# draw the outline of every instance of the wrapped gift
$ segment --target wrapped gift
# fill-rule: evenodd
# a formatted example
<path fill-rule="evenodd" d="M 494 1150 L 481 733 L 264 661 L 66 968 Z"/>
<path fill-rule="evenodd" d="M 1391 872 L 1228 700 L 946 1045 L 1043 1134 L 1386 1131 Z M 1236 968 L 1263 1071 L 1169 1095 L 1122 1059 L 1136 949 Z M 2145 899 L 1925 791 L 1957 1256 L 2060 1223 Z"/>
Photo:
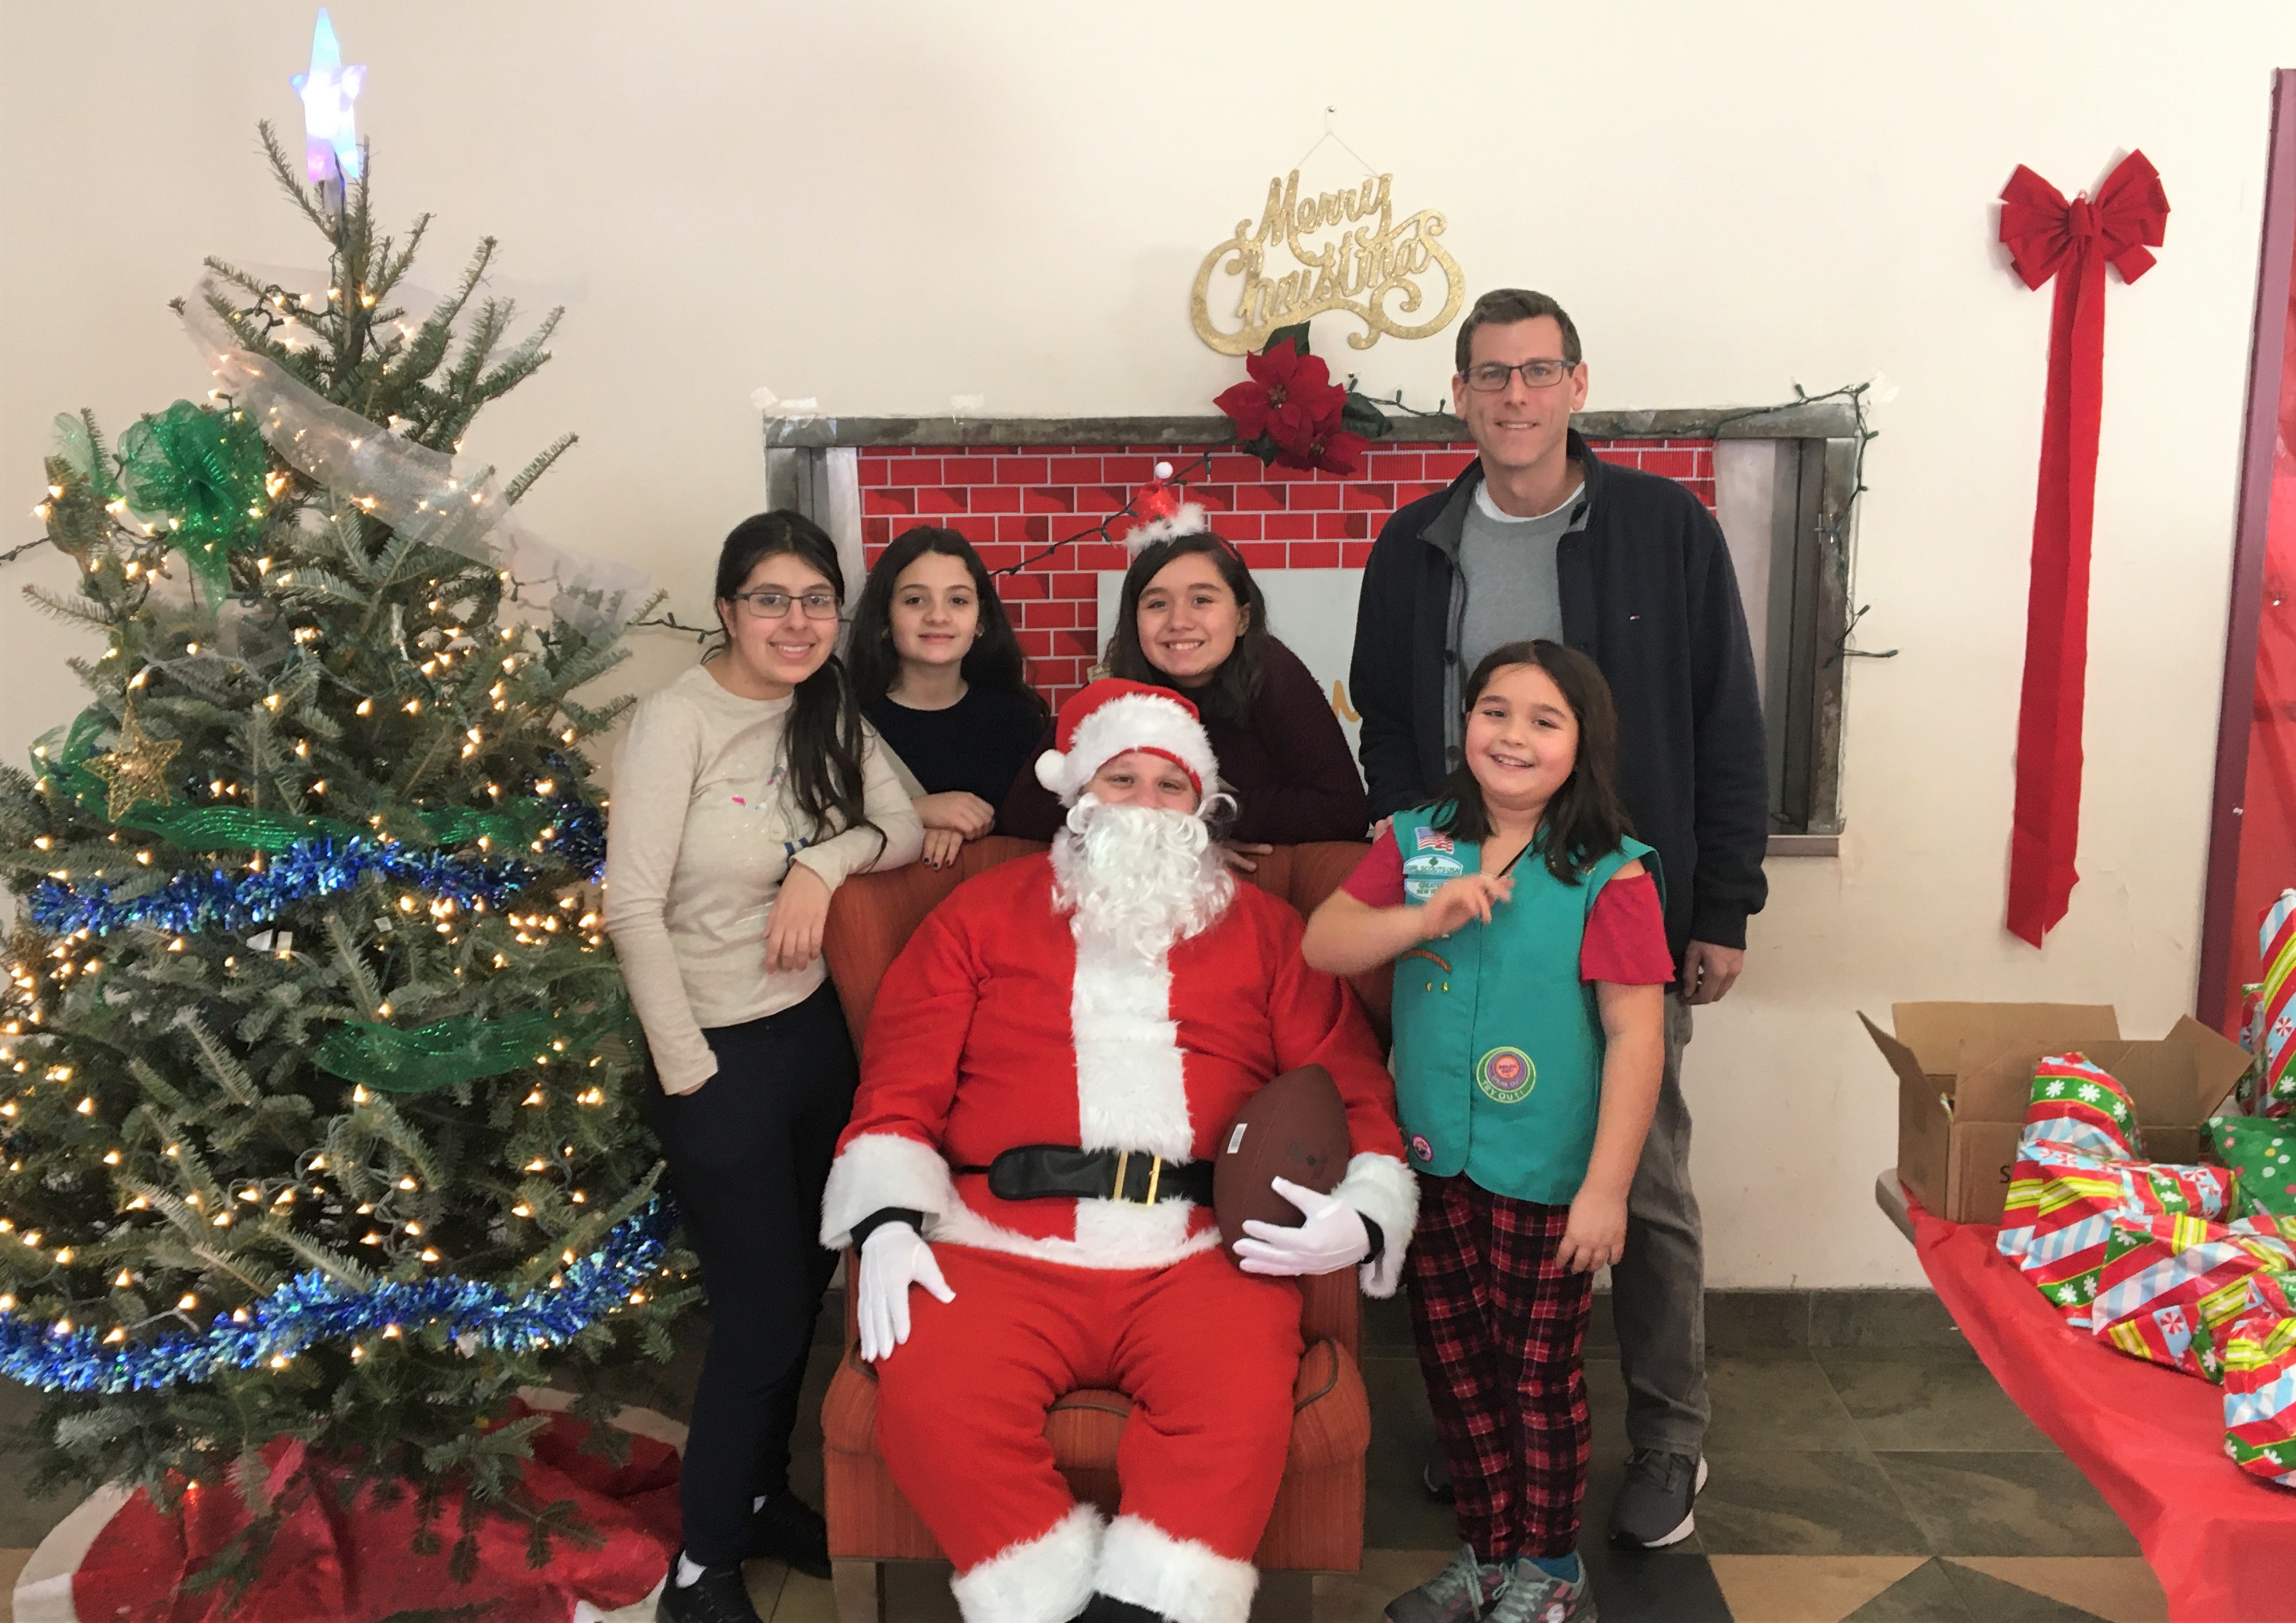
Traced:
<path fill-rule="evenodd" d="M 2262 982 L 2243 984 L 2238 1042 L 2251 1056 L 2251 1063 L 2235 1085 L 2233 1097 L 2243 1113 L 2259 1114 L 2266 1088 L 2265 1027 Z"/>
<path fill-rule="evenodd" d="M 2249 1210 L 2228 1225 L 2235 1232 L 2285 1241 L 2296 1245 L 2296 1217 L 2286 1217 Z"/>
<path fill-rule="evenodd" d="M 2103 1286 L 2103 1276 L 2116 1225 L 2140 1225 L 2157 1218 L 2185 1217 L 2206 1227 L 2222 1227 L 2208 1220 L 2229 1217 L 2234 1182 L 2225 1168 L 2055 1158 L 2043 1146 L 2030 1165 L 2037 1184 L 2030 1198 L 2030 1225 L 2016 1259 L 2026 1275 L 2074 1329 L 2095 1329 L 2091 1307 Z M 2005 1218 L 2000 1247 L 2008 1252 L 2010 1231 Z"/>
<path fill-rule="evenodd" d="M 2036 1066 L 2026 1116 L 2011 1175 L 1997 1243 L 2002 1254 L 2022 1262 L 2044 1227 L 2059 1232 L 2080 1216 L 2102 1215 L 2111 1203 L 2091 1209 L 2079 1204 L 2098 1193 L 2082 1180 L 2103 1176 L 2110 1164 L 2137 1160 L 2139 1147 L 2134 1107 L 2127 1093 L 2114 1078 L 2076 1052 L 2044 1057 Z M 2099 1261 L 2106 1230 L 2100 1225 L 2079 1237 L 2081 1243 L 2095 1246 Z M 2052 1192 L 2046 1186 L 2068 1177 L 2075 1181 Z"/>
<path fill-rule="evenodd" d="M 2258 1042 L 2249 1045 L 2264 1061 L 2251 1110 L 2263 1116 L 2285 1117 L 2296 1109 L 2296 889 L 2287 889 L 2264 912 L 2259 925 L 2259 948 L 2266 972 L 2259 989 Z"/>
<path fill-rule="evenodd" d="M 2212 1166 L 2132 1163 L 2119 1168 L 2125 1178 L 2143 1180 L 2149 1187 L 2150 1203 L 2164 1215 L 2193 1217 L 2219 1222 L 2230 1221 L 2239 1211 L 2235 1175 L 2228 1168 Z"/>
<path fill-rule="evenodd" d="M 2259 1298 L 2276 1295 L 2277 1300 L 2265 1299 L 2226 1328 L 2224 1352 L 2224 1400 L 2226 1454 L 2243 1471 L 2284 1487 L 2296 1488 L 2296 1314 L 2290 1313 L 2284 1290 L 2276 1293 L 2259 1288 Z"/>
<path fill-rule="evenodd" d="M 2276 1238 L 2236 1233 L 2229 1226 L 2191 1215 L 2169 1215 L 2141 1220 L 2114 1220 L 2089 1311 L 2095 1333 L 2123 1352 L 2213 1381 L 2222 1378 L 2222 1340 L 2228 1325 L 2257 1304 L 2256 1277 L 2296 1267 L 2296 1247 Z"/>
<path fill-rule="evenodd" d="M 2137 1190 L 2150 1197 L 2150 1182 L 2127 1178 L 2120 1167 L 2109 1163 L 2051 1166 L 2039 1179 L 2032 1201 L 2032 1226 L 2018 1266 L 2073 1328 L 2090 1329 L 2089 1305 L 2095 1296 L 2115 1219 L 2155 1215 L 2140 1204 Z"/>
<path fill-rule="evenodd" d="M 2120 1082 L 2077 1052 L 2045 1057 L 2037 1065 L 2024 1126 L 2019 1141 L 2020 1157 L 2044 1143 L 2070 1153 L 2110 1160 L 2141 1160 L 2143 1150 L 2134 1103 Z"/>
<path fill-rule="evenodd" d="M 2263 1118 L 2234 1115 L 2212 1117 L 2207 1125 L 2218 1157 L 2238 1175 L 2243 1213 L 2260 1213 L 2276 1217 L 2296 1217 L 2296 1122 L 2284 1118 Z"/>
<path fill-rule="evenodd" d="M 2030 1249 L 2044 1217 L 2044 1193 L 2049 1184 L 2070 1176 L 2107 1176 L 2113 1163 L 2103 1159 L 2061 1150 L 2043 1143 L 2022 1147 L 2013 1167 L 1996 1246 L 2003 1255 L 2021 1263 Z M 2071 1193 L 2061 1188 L 2048 1193 L 2048 1215 L 2054 1218 Z M 2062 1221 L 2053 1221 L 2052 1227 L 2062 1226 Z"/>

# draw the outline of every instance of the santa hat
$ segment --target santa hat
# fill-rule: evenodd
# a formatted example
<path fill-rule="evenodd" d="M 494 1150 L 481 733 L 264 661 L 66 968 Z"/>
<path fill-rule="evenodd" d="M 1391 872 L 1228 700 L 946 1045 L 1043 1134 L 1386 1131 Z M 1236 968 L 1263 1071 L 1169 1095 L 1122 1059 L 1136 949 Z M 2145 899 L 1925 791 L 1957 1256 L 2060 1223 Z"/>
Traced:
<path fill-rule="evenodd" d="M 1150 545 L 1180 536 L 1205 531 L 1209 527 L 1204 509 L 1198 504 L 1185 502 L 1179 493 L 1167 483 L 1174 472 L 1170 462 L 1156 463 L 1152 479 L 1135 491 L 1128 510 L 1141 521 L 1124 537 L 1126 545 L 1135 557 Z"/>
<path fill-rule="evenodd" d="M 1218 763 L 1194 704 L 1170 691 L 1113 676 L 1095 681 L 1075 693 L 1060 708 L 1054 748 L 1039 755 L 1035 768 L 1037 780 L 1066 805 L 1074 806 L 1086 785 L 1103 765 L 1126 751 L 1141 750 L 1168 759 L 1185 770 L 1200 795 L 1218 779 Z"/>

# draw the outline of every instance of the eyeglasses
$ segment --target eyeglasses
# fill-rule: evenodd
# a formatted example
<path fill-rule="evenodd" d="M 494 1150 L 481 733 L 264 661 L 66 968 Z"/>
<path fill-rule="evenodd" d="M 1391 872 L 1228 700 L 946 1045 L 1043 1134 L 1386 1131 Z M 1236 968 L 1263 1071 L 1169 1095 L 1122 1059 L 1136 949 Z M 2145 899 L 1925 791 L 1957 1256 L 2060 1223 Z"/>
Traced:
<path fill-rule="evenodd" d="M 798 596 L 776 590 L 763 589 L 736 595 L 732 600 L 742 606 L 742 612 L 749 618 L 761 619 L 781 619 L 787 617 L 793 603 L 801 605 L 805 618 L 812 619 L 832 619 L 838 616 L 839 605 L 834 593 L 820 590 L 808 592 Z"/>
<path fill-rule="evenodd" d="M 1558 359 L 1546 358 L 1527 361 L 1514 365 L 1494 362 L 1480 363 L 1467 369 L 1464 375 L 1470 388 L 1479 392 L 1497 392 L 1508 387 L 1512 376 L 1519 370 L 1528 386 L 1538 389 L 1554 386 L 1574 369 L 1571 364 Z"/>

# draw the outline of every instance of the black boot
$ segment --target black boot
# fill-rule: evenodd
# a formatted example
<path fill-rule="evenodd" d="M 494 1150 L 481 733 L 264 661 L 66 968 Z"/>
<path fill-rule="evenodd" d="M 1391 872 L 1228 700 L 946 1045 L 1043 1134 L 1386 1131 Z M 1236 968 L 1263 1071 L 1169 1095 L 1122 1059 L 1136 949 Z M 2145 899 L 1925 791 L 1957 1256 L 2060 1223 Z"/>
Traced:
<path fill-rule="evenodd" d="M 656 1623 L 762 1623 L 749 1597 L 739 1564 L 705 1568 L 692 1584 L 680 1586 L 676 1580 L 682 1553 L 674 1559 L 656 1609 Z"/>
<path fill-rule="evenodd" d="M 1102 1594 L 1095 1594 L 1073 1623 L 1170 1623 L 1169 1619 L 1144 1607 Z"/>
<path fill-rule="evenodd" d="M 831 1577 L 824 1517 L 787 1488 L 766 1500 L 752 1514 L 748 1551 L 750 1559 L 777 1560 L 808 1577 L 826 1580 Z"/>

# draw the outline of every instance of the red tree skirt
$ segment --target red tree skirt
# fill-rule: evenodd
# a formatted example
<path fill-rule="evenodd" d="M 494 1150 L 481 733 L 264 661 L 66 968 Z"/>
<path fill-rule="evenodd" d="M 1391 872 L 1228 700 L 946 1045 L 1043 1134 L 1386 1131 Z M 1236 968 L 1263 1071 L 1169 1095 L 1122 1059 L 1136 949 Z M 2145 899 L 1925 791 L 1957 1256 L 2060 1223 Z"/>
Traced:
<path fill-rule="evenodd" d="M 2132 1530 L 2165 1592 L 2175 1623 L 2296 1623 L 2296 1495 L 2243 1474 L 2224 1455 L 2223 1390 L 2199 1379 L 2124 1356 L 2090 1335 L 2070 1329 L 1996 1245 L 1996 1225 L 1948 1224 L 1909 1200 L 1917 1253 L 1941 1300 L 1991 1373 L 2030 1419 L 2063 1450 Z"/>
<path fill-rule="evenodd" d="M 624 1467 L 578 1451 L 586 1426 L 561 1414 L 534 1436 L 525 1491 L 537 1504 L 570 1500 L 603 1544 L 554 1537 L 545 1567 L 529 1566 L 524 1526 L 491 1514 L 479 1522 L 479 1571 L 466 1583 L 449 1576 L 447 1553 L 459 1533 L 460 1496 L 446 1500 L 432 1525 L 441 1547 L 429 1557 L 412 1553 L 417 1521 L 412 1494 L 384 1508 L 363 1494 L 348 1511 L 311 1494 L 284 1519 L 258 1581 L 236 1606 L 227 1606 L 223 1589 L 179 1594 L 183 1579 L 247 1526 L 242 1497 L 226 1484 L 187 1495 L 180 1515 L 163 1517 L 142 1491 L 103 1490 L 53 1531 L 28 1565 L 14 1594 L 16 1623 L 376 1623 L 400 1612 L 443 1611 L 492 1623 L 586 1623 L 619 1613 L 644 1618 L 679 1539 L 677 1449 L 659 1436 L 632 1435 Z M 674 1436 L 677 1429 L 652 1415 L 623 1420 L 624 1429 Z M 266 1450 L 275 1469 L 292 1463 L 293 1444 Z M 535 1394 L 539 1407 L 554 1407 L 554 1394 Z"/>

